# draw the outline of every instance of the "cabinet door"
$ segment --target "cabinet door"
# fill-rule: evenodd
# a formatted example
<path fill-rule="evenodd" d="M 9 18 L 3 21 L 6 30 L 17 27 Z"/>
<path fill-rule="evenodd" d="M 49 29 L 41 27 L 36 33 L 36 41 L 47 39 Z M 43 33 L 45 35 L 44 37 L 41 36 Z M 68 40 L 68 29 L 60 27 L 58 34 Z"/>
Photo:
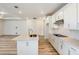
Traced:
<path fill-rule="evenodd" d="M 79 31 L 79 2 L 77 5 L 77 10 L 78 14 L 77 12 L 78 17 L 77 24 L 77 28 Z"/>
<path fill-rule="evenodd" d="M 68 29 L 78 29 L 76 28 L 77 26 L 77 7 L 76 6 L 78 5 L 74 4 L 67 4 L 65 9 L 64 10 L 64 27 Z"/>
<path fill-rule="evenodd" d="M 48 36 L 51 37 L 47 40 L 53 45 L 51 46 L 55 46 L 55 39 L 52 34 Z"/>
<path fill-rule="evenodd" d="M 62 50 L 63 54 L 64 55 L 68 55 L 69 54 L 69 50 L 68 52 L 69 49 L 69 47 L 67 43 L 68 42 L 63 42 Z"/>
<path fill-rule="evenodd" d="M 54 43 L 54 47 L 55 47 L 57 51 L 58 49 L 58 47 L 60 38 L 59 38 L 55 36 L 53 36 L 54 40 L 53 38 Z"/>
<path fill-rule="evenodd" d="M 63 41 L 64 40 L 60 39 L 58 41 L 58 50 L 61 55 L 63 51 L 62 52 L 63 46 Z"/>
<path fill-rule="evenodd" d="M 79 55 L 79 50 L 78 52 L 76 48 L 75 50 L 74 46 L 73 48 L 71 47 L 69 51 L 69 54 L 72 55 Z"/>
<path fill-rule="evenodd" d="M 25 41 L 21 40 L 18 40 L 20 41 L 17 41 L 17 54 L 26 55 L 38 54 L 38 41 L 36 40 L 32 41 L 34 40 L 27 41 L 23 40 Z"/>

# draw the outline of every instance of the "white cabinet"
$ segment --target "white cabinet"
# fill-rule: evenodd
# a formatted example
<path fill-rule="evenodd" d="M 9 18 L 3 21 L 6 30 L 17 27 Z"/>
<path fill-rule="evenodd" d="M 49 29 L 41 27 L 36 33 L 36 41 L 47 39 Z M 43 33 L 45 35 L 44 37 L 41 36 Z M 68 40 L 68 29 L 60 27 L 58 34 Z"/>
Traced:
<path fill-rule="evenodd" d="M 55 39 L 51 33 L 49 36 L 49 37 L 48 41 L 53 45 L 51 46 L 57 47 L 55 46 L 56 44 Z"/>
<path fill-rule="evenodd" d="M 59 11 L 56 15 L 56 20 L 60 20 L 63 19 L 63 15 L 64 17 L 63 12 L 64 11 Z"/>
<path fill-rule="evenodd" d="M 57 51 L 58 51 L 59 47 L 60 39 L 57 37 L 53 35 L 52 37 L 54 38 L 52 38 L 54 42 L 54 46 Z"/>
<path fill-rule="evenodd" d="M 63 46 L 63 40 L 62 39 L 58 39 L 58 50 L 59 54 L 62 54 Z"/>
<path fill-rule="evenodd" d="M 37 55 L 38 53 L 38 40 L 33 40 L 35 39 L 31 40 L 17 40 L 17 54 L 22 55 Z"/>
<path fill-rule="evenodd" d="M 78 17 L 77 22 L 77 27 L 79 31 L 79 2 L 77 5 L 77 13 Z"/>
<path fill-rule="evenodd" d="M 77 5 L 75 4 L 67 4 L 65 9 L 64 10 L 64 27 L 68 29 L 77 29 Z"/>
<path fill-rule="evenodd" d="M 79 2 L 77 5 L 78 9 L 77 7 L 78 11 L 77 9 L 78 15 L 78 24 L 79 22 Z"/>
<path fill-rule="evenodd" d="M 69 45 L 67 44 L 68 43 L 63 41 L 62 47 L 62 51 L 63 53 L 61 54 L 66 55 L 70 54 L 69 53 Z"/>
<path fill-rule="evenodd" d="M 75 47 L 70 47 L 69 51 L 69 55 L 79 55 L 79 50 L 74 48 Z"/>

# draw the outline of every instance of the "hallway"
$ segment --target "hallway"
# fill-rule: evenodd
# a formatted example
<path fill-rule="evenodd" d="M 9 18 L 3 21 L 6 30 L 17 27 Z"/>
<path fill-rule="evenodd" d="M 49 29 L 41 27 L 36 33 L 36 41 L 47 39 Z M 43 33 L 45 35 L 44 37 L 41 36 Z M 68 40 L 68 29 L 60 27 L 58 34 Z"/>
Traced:
<path fill-rule="evenodd" d="M 48 41 L 49 40 L 45 40 L 43 36 L 42 38 L 40 35 L 39 44 L 39 55 L 58 55 L 58 53 L 56 51 L 51 45 Z"/>

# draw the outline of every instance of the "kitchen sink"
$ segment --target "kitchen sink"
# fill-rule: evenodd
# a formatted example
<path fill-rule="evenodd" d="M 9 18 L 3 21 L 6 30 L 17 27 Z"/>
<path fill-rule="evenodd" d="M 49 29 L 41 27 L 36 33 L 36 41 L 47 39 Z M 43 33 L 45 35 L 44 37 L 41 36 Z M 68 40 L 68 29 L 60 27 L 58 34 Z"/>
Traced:
<path fill-rule="evenodd" d="M 53 34 L 54 36 L 61 37 L 69 37 L 61 34 L 60 34 Z"/>
<path fill-rule="evenodd" d="M 30 37 L 37 37 L 37 35 L 35 34 L 31 34 Z"/>

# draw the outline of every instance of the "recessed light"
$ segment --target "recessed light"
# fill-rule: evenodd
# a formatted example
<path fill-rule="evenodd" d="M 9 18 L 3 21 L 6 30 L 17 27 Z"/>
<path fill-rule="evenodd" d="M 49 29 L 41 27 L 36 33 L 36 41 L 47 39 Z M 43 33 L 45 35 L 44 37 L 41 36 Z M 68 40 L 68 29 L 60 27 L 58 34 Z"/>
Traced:
<path fill-rule="evenodd" d="M 22 14 L 22 11 L 18 11 L 19 14 Z"/>
<path fill-rule="evenodd" d="M 14 6 L 14 8 L 18 8 L 18 6 Z"/>
<path fill-rule="evenodd" d="M 0 13 L 1 15 L 8 14 L 6 12 L 1 11 Z"/>

